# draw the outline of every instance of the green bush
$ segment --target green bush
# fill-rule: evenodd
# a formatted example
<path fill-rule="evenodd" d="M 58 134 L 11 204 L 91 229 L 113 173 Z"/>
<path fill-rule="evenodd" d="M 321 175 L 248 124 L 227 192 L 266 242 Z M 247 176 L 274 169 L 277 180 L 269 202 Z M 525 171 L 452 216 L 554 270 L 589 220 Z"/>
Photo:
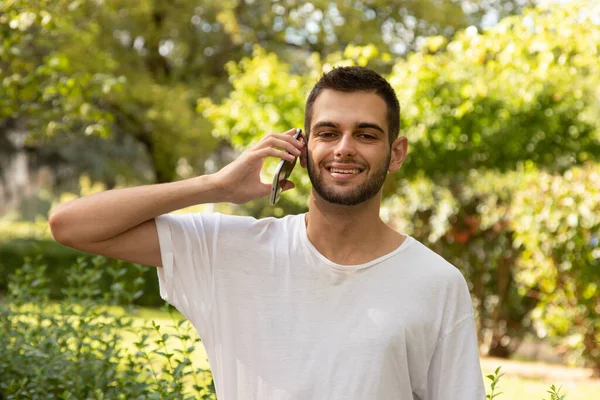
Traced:
<path fill-rule="evenodd" d="M 89 261 L 93 258 L 88 254 L 62 246 L 53 240 L 13 239 L 0 242 L 0 293 L 6 292 L 8 285 L 8 277 L 21 267 L 26 258 L 35 258 L 41 255 L 43 262 L 49 266 L 46 271 L 48 279 L 49 298 L 54 299 L 63 299 L 62 288 L 68 277 L 69 272 L 66 266 L 76 263 L 78 258 L 83 258 Z M 158 281 L 155 268 L 146 268 L 133 264 L 107 258 L 106 263 L 112 267 L 120 269 L 122 276 L 120 281 L 132 281 L 141 277 L 145 282 L 141 289 L 143 294 L 135 299 L 135 304 L 141 306 L 158 307 L 164 303 L 159 294 Z M 108 292 L 112 283 L 110 276 L 105 274 L 100 277 L 98 284 L 101 292 Z"/>
<path fill-rule="evenodd" d="M 516 270 L 522 293 L 532 293 L 540 300 L 534 316 L 541 336 L 567 338 L 563 341 L 570 348 L 575 359 L 585 359 L 596 372 L 600 373 L 600 278 L 598 272 L 600 268 L 600 164 L 588 163 L 583 166 L 569 169 L 562 174 L 549 174 L 544 172 L 521 177 L 525 188 L 516 194 L 512 207 L 512 223 L 515 233 L 515 244 L 523 249 L 522 257 L 517 260 Z"/>
<path fill-rule="evenodd" d="M 131 316 L 135 309 L 130 306 L 117 306 L 124 303 L 130 304 L 141 295 L 142 279 L 122 283 L 121 271 L 101 256 L 89 260 L 81 258 L 69 269 L 63 290 L 64 300 L 58 304 L 50 302 L 46 266 L 39 258 L 33 262 L 29 259 L 10 279 L 8 295 L 0 304 L 0 398 L 7 399 L 215 399 L 210 372 L 193 366 L 190 357 L 199 340 L 190 334 L 191 326 L 182 321 L 173 328 L 175 333 L 170 334 L 154 322 L 151 327 L 137 326 Z M 105 279 L 113 279 L 109 291 L 102 291 L 100 283 Z M 139 339 L 130 348 L 126 347 L 125 335 Z M 176 350 L 171 350 L 171 337 L 180 342 Z"/>

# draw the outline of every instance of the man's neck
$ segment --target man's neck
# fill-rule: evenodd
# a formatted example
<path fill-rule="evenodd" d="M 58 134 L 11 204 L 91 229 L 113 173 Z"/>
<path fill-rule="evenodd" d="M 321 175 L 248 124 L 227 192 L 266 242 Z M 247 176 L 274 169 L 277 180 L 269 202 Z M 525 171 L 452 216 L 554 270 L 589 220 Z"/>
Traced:
<path fill-rule="evenodd" d="M 317 195 L 312 194 L 310 198 L 310 204 L 306 219 L 307 234 L 310 241 L 320 253 L 331 261 L 343 265 L 355 265 L 368 262 L 384 255 L 392 251 L 402 243 L 404 237 L 387 226 L 381 219 L 379 215 L 380 207 L 380 200 L 378 196 L 356 206 L 345 206 L 328 203 Z"/>

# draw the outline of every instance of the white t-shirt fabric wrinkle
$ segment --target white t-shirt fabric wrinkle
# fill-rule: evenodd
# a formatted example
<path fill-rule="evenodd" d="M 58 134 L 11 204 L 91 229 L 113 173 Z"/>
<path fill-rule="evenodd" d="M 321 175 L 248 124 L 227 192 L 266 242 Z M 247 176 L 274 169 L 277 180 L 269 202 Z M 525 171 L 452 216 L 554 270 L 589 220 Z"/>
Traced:
<path fill-rule="evenodd" d="M 220 400 L 241 399 L 276 400 L 334 399 L 483 400 L 485 396 L 479 360 L 471 299 L 464 278 L 454 266 L 409 235 L 396 250 L 365 264 L 350 266 L 339 265 L 327 259 L 311 244 L 306 232 L 305 214 L 260 219 L 211 213 L 161 215 L 156 218 L 163 267 L 158 270 L 161 297 L 178 309 L 197 329 L 205 347 Z"/>

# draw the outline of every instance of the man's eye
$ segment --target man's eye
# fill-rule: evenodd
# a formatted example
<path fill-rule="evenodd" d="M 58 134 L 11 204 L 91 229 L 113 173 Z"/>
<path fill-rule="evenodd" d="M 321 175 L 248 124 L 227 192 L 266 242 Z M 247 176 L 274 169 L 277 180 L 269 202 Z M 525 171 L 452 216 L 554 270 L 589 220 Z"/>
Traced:
<path fill-rule="evenodd" d="M 318 135 L 321 137 L 328 138 L 333 137 L 335 134 L 332 132 L 320 132 Z"/>
<path fill-rule="evenodd" d="M 360 137 L 367 140 L 372 140 L 376 139 L 376 136 L 369 134 L 360 134 L 359 137 Z"/>

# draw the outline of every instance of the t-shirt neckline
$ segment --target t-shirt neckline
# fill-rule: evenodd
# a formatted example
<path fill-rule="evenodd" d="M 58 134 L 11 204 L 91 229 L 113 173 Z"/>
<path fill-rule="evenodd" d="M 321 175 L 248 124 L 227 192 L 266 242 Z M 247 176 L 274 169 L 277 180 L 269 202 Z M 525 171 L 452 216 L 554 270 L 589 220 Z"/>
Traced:
<path fill-rule="evenodd" d="M 405 237 L 404 241 L 394 250 L 375 259 L 362 264 L 350 265 L 344 265 L 333 262 L 326 257 L 313 245 L 308 236 L 305 220 L 306 213 L 298 214 L 298 222 L 300 225 L 300 230 L 301 238 L 313 254 L 328 266 L 336 270 L 350 272 L 369 268 L 382 262 L 404 251 L 412 243 L 413 239 L 409 234 L 402 233 Z"/>

